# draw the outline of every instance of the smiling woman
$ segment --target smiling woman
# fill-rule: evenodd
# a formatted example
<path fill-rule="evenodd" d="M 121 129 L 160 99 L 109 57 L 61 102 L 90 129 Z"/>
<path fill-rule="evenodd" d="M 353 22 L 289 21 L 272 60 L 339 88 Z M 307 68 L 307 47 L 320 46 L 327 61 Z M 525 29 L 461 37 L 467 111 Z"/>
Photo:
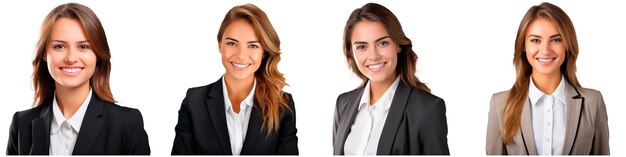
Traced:
<path fill-rule="evenodd" d="M 286 85 L 284 75 L 279 72 L 277 66 L 280 59 L 280 41 L 266 14 L 252 3 L 233 7 L 225 16 L 217 35 L 219 50 L 222 56 L 222 63 L 226 71 L 222 78 L 209 85 L 189 89 L 179 111 L 178 123 L 175 128 L 176 134 L 172 151 L 173 155 L 205 154 L 228 155 L 261 154 L 267 155 L 280 154 L 296 155 L 299 153 L 294 104 L 292 96 L 281 89 Z"/>
<path fill-rule="evenodd" d="M 384 6 L 374 3 L 369 3 L 355 10 L 349 17 L 344 30 L 344 56 L 352 71 L 363 80 L 360 86 L 354 90 L 341 94 L 337 99 L 334 118 L 333 133 L 334 155 L 416 155 L 433 154 L 444 155 L 448 154 L 446 110 L 444 100 L 430 93 L 430 89 L 416 77 L 417 54 L 412 50 L 412 41 L 406 37 L 396 16 Z"/>
<path fill-rule="evenodd" d="M 34 108 L 14 113 L 6 154 L 12 155 L 43 154 L 58 155 L 89 154 L 93 155 L 112 154 L 150 154 L 150 150 L 147 135 L 143 128 L 143 120 L 140 112 L 136 109 L 123 107 L 116 105 L 109 87 L 109 76 L 111 68 L 109 48 L 104 30 L 97 16 L 86 6 L 75 3 L 67 3 L 59 6 L 52 10 L 44 20 L 35 58 L 33 62 L 33 84 L 35 91 Z"/>
<path fill-rule="evenodd" d="M 606 109 L 602 95 L 599 91 L 581 87 L 576 76 L 576 61 L 579 52 L 577 39 L 573 24 L 567 14 L 559 7 L 549 3 L 543 3 L 530 8 L 520 23 L 517 34 L 513 61 L 516 71 L 516 81 L 510 90 L 493 94 L 490 107 L 486 143 L 487 155 L 609 155 L 609 136 Z"/>

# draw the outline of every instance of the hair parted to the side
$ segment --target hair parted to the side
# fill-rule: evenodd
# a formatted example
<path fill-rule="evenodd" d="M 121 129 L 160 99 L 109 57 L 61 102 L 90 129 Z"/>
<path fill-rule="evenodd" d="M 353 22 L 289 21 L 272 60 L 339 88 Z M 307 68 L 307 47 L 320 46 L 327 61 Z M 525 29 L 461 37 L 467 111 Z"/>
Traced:
<path fill-rule="evenodd" d="M 91 46 L 97 58 L 97 64 L 93 75 L 90 79 L 90 86 L 95 94 L 103 101 L 115 103 L 109 84 L 111 66 L 110 59 L 111 56 L 105 32 L 100 21 L 94 12 L 89 8 L 83 5 L 76 3 L 66 3 L 58 6 L 51 11 L 46 17 L 43 22 L 35 56 L 35 58 L 32 63 L 34 69 L 32 79 L 34 90 L 34 100 L 33 105 L 36 106 L 42 105 L 47 102 L 51 101 L 54 96 L 55 86 L 55 81 L 50 74 L 48 70 L 46 61 L 44 59 L 47 47 L 50 42 L 51 35 L 54 25 L 58 19 L 63 18 L 78 20 L 82 27 L 87 39 L 91 44 Z"/>
<path fill-rule="evenodd" d="M 559 7 L 549 3 L 545 2 L 538 5 L 534 6 L 529 9 L 523 18 L 519 26 L 515 43 L 513 63 L 516 70 L 516 81 L 509 93 L 504 110 L 504 122 L 501 130 L 504 143 L 509 144 L 516 143 L 513 139 L 514 135 L 519 131 L 523 106 L 528 99 L 528 92 L 531 79 L 532 67 L 526 57 L 525 47 L 525 43 L 528 27 L 536 18 L 543 18 L 548 20 L 554 22 L 563 38 L 566 50 L 565 61 L 560 67 L 560 71 L 568 82 L 576 88 L 582 88 L 576 76 L 576 60 L 579 52 L 577 39 L 574 27 L 572 22 L 566 13 Z"/>
<path fill-rule="evenodd" d="M 403 32 L 401 24 L 395 15 L 388 9 L 380 4 L 372 3 L 368 3 L 361 7 L 354 10 L 348 18 L 344 31 L 344 36 L 343 51 L 350 68 L 358 77 L 362 79 L 361 87 L 365 86 L 368 80 L 368 78 L 358 70 L 357 64 L 353 58 L 351 38 L 354 26 L 358 23 L 364 20 L 379 22 L 384 26 L 389 35 L 392 40 L 400 45 L 401 51 L 402 52 L 398 53 L 396 71 L 400 77 L 401 81 L 408 86 L 430 93 L 430 90 L 427 85 L 419 80 L 416 74 L 416 66 L 418 57 L 412 48 L 412 42 Z"/>
<path fill-rule="evenodd" d="M 256 83 L 256 88 L 254 98 L 258 101 L 259 109 L 263 118 L 263 123 L 262 128 L 266 131 L 268 135 L 275 131 L 277 131 L 280 126 L 280 113 L 286 110 L 291 111 L 288 105 L 288 95 L 282 91 L 283 88 L 286 84 L 284 76 L 278 69 L 278 64 L 281 59 L 280 42 L 279 38 L 268 17 L 260 8 L 252 4 L 245 4 L 243 5 L 236 6 L 229 10 L 222 22 L 217 36 L 218 42 L 221 42 L 225 30 L 233 21 L 243 19 L 250 23 L 254 29 L 264 52 L 260 67 L 255 73 Z"/>

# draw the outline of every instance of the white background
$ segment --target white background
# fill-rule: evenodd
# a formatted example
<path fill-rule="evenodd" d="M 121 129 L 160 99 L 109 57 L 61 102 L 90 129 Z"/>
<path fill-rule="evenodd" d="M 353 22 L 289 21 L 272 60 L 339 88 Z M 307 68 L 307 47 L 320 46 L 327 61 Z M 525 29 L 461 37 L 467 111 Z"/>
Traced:
<path fill-rule="evenodd" d="M 114 96 L 120 105 L 137 108 L 142 112 L 153 155 L 167 155 L 171 152 L 178 110 L 188 88 L 205 85 L 216 81 L 224 72 L 217 46 L 216 36 L 221 20 L 230 8 L 249 1 L 191 1 L 169 0 L 165 1 L 78 1 L 93 10 L 101 20 L 105 29 L 112 55 L 111 85 Z M 485 140 L 489 99 L 493 93 L 509 89 L 513 85 L 515 75 L 512 63 L 514 43 L 519 23 L 527 10 L 542 1 L 383 1 L 379 3 L 390 9 L 399 19 L 407 36 L 412 40 L 418 56 L 418 77 L 428 84 L 434 94 L 443 98 L 446 102 L 449 131 L 448 140 L 450 151 L 453 156 L 481 156 L 485 154 Z M 282 42 L 283 58 L 279 65 L 289 84 L 284 90 L 293 94 L 297 111 L 297 123 L 300 154 L 306 156 L 321 155 L 328 156 L 332 154 L 332 118 L 336 99 L 339 94 L 356 88 L 361 81 L 349 70 L 342 53 L 342 38 L 344 25 L 350 13 L 368 1 L 315 1 L 299 2 L 285 1 L 251 1 L 267 13 Z M 626 5 L 619 1 L 553 1 L 565 11 L 574 23 L 579 41 L 578 77 L 583 87 L 596 89 L 602 91 L 608 112 L 609 120 L 611 154 L 624 157 L 626 142 L 624 120 L 625 100 L 620 100 L 626 88 L 624 70 L 626 66 L 624 46 L 626 33 Z M 33 94 L 31 78 L 33 57 L 41 23 L 50 10 L 67 1 L 0 1 L 0 141 L 0 150 L 5 147 L 11 118 L 14 112 L 31 108 Z"/>

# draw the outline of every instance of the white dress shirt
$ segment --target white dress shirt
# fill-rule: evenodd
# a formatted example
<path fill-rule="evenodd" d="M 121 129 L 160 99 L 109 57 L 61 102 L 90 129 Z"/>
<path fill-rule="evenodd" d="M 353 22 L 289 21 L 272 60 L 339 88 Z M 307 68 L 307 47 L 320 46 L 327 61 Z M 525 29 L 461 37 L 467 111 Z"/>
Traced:
<path fill-rule="evenodd" d="M 359 103 L 358 111 L 354 123 L 351 127 L 351 130 L 346 140 L 344 147 L 344 153 L 347 155 L 376 155 L 379 140 L 394 96 L 400 79 L 398 76 L 393 83 L 379 99 L 372 105 L 370 105 L 370 83 L 369 80 L 365 87 Z"/>
<path fill-rule="evenodd" d="M 243 101 L 239 103 L 240 109 L 239 113 L 234 112 L 233 108 L 228 95 L 227 87 L 223 76 L 222 78 L 223 94 L 224 95 L 226 118 L 227 126 L 230 140 L 232 155 L 240 155 L 242 149 L 246 134 L 252 108 L 254 105 L 254 97 L 256 85 L 256 78 L 254 81 L 253 87 L 249 94 Z"/>
<path fill-rule="evenodd" d="M 531 79 L 529 87 L 529 97 L 531 105 L 532 123 L 535 143 L 537 151 L 539 155 L 558 155 L 562 154 L 565 136 L 565 118 L 566 107 L 565 96 L 565 78 L 562 76 L 560 83 L 552 95 L 548 95 L 539 90 Z"/>
<path fill-rule="evenodd" d="M 54 96 L 52 105 L 53 109 L 53 118 L 51 123 L 50 138 L 50 142 L 49 151 L 50 155 L 71 155 L 73 151 L 81 125 L 92 95 L 92 91 L 90 87 L 89 93 L 81 105 L 75 113 L 69 119 L 65 119 L 58 105 L 57 101 L 56 96 Z"/>

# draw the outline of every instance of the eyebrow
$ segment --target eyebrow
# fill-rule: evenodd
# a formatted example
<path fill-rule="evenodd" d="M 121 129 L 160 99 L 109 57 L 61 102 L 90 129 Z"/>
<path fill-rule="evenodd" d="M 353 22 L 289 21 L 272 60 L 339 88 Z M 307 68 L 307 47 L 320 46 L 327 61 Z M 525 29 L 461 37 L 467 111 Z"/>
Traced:
<path fill-rule="evenodd" d="M 231 40 L 236 42 L 240 42 L 239 41 L 233 38 L 227 37 L 226 36 L 226 40 Z M 258 41 L 249 41 L 247 42 L 248 44 L 253 43 L 261 43 Z"/>
<path fill-rule="evenodd" d="M 388 36 L 383 36 L 383 37 L 376 39 L 375 42 L 378 42 L 387 38 L 391 38 Z M 357 41 L 353 43 L 353 45 L 358 44 L 367 44 L 367 42 L 361 41 Z"/>
<path fill-rule="evenodd" d="M 539 35 L 531 34 L 527 37 L 534 37 L 541 38 L 541 36 Z M 561 34 L 553 34 L 555 35 L 551 35 L 550 38 L 559 37 L 561 37 Z"/>
<path fill-rule="evenodd" d="M 64 43 L 68 43 L 68 42 L 60 40 L 53 40 L 50 42 L 57 42 Z M 88 40 L 85 40 L 81 41 L 76 42 L 78 43 L 87 43 L 91 41 Z"/>

